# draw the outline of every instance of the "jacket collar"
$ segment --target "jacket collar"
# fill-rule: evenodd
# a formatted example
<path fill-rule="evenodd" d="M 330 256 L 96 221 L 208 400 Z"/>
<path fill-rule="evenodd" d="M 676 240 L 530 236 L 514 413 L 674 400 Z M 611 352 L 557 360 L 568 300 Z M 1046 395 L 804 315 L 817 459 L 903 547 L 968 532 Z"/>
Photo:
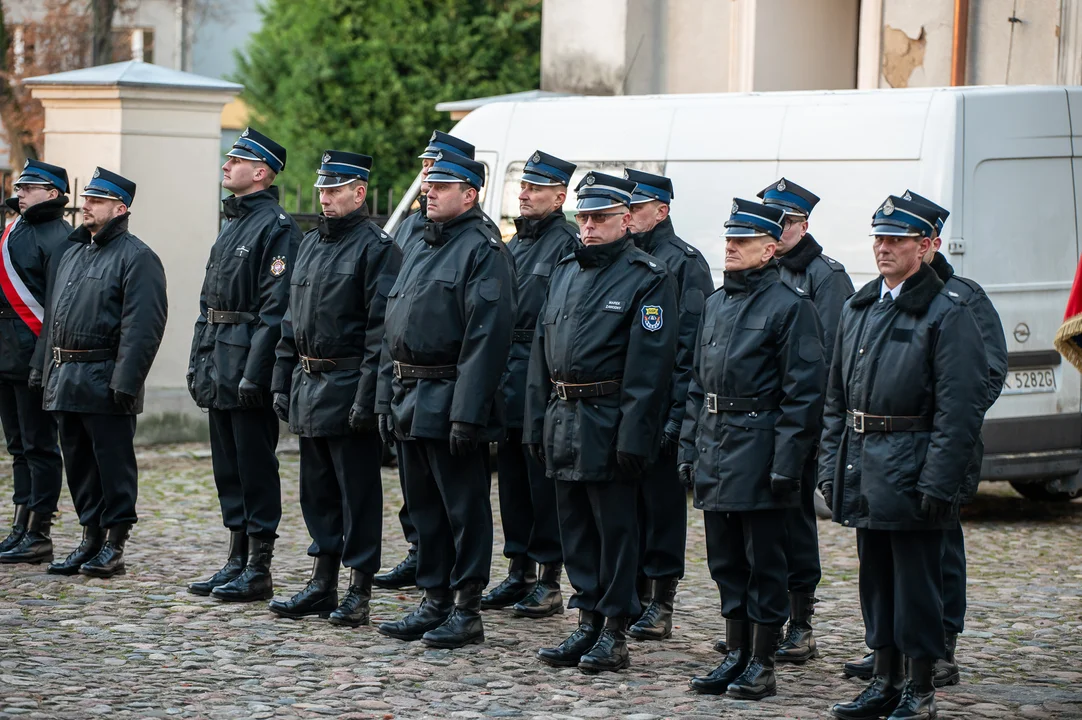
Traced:
<path fill-rule="evenodd" d="M 534 220 L 532 220 L 521 217 L 516 218 L 514 222 L 519 240 L 528 244 L 533 241 L 543 236 L 547 231 L 560 222 L 564 222 L 564 215 L 562 210 L 557 210 L 542 218 Z"/>
<path fill-rule="evenodd" d="M 743 293 L 750 294 L 756 291 L 760 286 L 779 281 L 780 277 L 776 261 L 770 260 L 763 267 L 731 272 L 725 271 L 724 276 L 723 289 L 727 295 L 731 295 Z"/>
<path fill-rule="evenodd" d="M 440 223 L 429 219 L 425 221 L 423 240 L 431 245 L 442 246 L 455 237 L 461 230 L 474 221 L 483 221 L 484 216 L 479 206 L 476 205 L 453 219 Z"/>
<path fill-rule="evenodd" d="M 272 187 L 239 197 L 234 195 L 223 200 L 223 211 L 227 218 L 241 218 L 258 208 L 268 204 L 277 204 L 279 199 L 279 190 L 277 186 Z"/>
<path fill-rule="evenodd" d="M 85 225 L 81 225 L 69 235 L 69 240 L 86 244 L 93 243 L 99 246 L 104 246 L 120 235 L 127 234 L 130 212 L 110 220 L 93 238 Z"/>
<path fill-rule="evenodd" d="M 367 204 L 362 204 L 359 208 L 343 217 L 328 218 L 321 213 L 318 219 L 318 231 L 322 239 L 329 240 L 337 240 L 347 235 L 354 229 L 369 219 L 369 212 Z"/>
<path fill-rule="evenodd" d="M 900 311 L 916 316 L 923 315 L 932 301 L 944 286 L 942 281 L 928 264 L 922 263 L 917 272 L 905 280 L 900 293 L 894 304 Z M 850 301 L 853 308 L 862 308 L 870 305 L 879 299 L 881 284 L 883 279 L 881 276 L 868 283 L 857 292 Z"/>
<path fill-rule="evenodd" d="M 580 267 L 605 267 L 611 264 L 627 250 L 632 245 L 631 236 L 628 232 L 619 240 L 610 243 L 597 245 L 583 245 L 575 249 L 573 254 Z"/>
<path fill-rule="evenodd" d="M 943 254 L 937 251 L 929 264 L 932 269 L 943 283 L 944 283 L 954 276 L 954 270 Z"/>
<path fill-rule="evenodd" d="M 68 197 L 61 195 L 56 198 L 29 207 L 25 212 L 21 213 L 23 221 L 31 225 L 37 224 L 62 218 L 64 209 L 68 202 Z M 19 213 L 17 197 L 12 197 L 5 200 L 5 205 L 15 213 Z"/>
<path fill-rule="evenodd" d="M 806 233 L 788 254 L 777 258 L 779 266 L 788 270 L 796 272 L 804 272 L 814 259 L 822 255 L 823 249 L 810 233 Z"/>
<path fill-rule="evenodd" d="M 652 229 L 646 232 L 633 234 L 632 237 L 636 246 L 648 253 L 653 254 L 657 248 L 662 242 L 675 238 L 675 231 L 672 224 L 671 218 L 667 217 Z"/>

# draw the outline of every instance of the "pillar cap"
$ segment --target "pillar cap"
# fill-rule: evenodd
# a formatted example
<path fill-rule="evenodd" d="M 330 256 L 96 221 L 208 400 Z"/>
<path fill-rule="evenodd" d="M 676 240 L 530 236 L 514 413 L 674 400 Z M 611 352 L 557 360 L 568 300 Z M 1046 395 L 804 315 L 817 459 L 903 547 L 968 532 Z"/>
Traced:
<path fill-rule="evenodd" d="M 32 87 L 65 86 L 110 86 L 201 91 L 216 91 L 238 93 L 244 89 L 242 85 L 227 81 L 175 70 L 140 61 L 133 60 L 23 79 L 23 84 Z"/>

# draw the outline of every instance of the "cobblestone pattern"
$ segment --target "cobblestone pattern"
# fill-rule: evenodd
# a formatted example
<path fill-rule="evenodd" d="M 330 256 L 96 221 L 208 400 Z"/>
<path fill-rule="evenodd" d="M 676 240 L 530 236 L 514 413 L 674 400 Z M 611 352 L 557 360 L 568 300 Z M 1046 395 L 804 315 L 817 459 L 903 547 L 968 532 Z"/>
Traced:
<path fill-rule="evenodd" d="M 825 718 L 830 703 L 855 697 L 862 684 L 841 677 L 841 663 L 864 652 L 857 593 L 855 543 L 852 531 L 820 522 L 824 575 L 815 622 L 822 657 L 803 667 L 781 666 L 778 696 L 758 703 L 695 695 L 687 689 L 687 678 L 710 669 L 721 660 L 710 648 L 722 628 L 715 588 L 706 568 L 701 515 L 691 512 L 687 574 L 678 596 L 674 638 L 661 643 L 631 642 L 632 668 L 619 674 L 585 675 L 574 669 L 551 669 L 533 659 L 538 646 L 558 643 L 575 625 L 573 613 L 539 621 L 516 619 L 501 611 L 485 613 L 487 643 L 456 651 L 438 651 L 382 637 L 371 627 L 341 629 L 319 620 L 277 620 L 260 604 L 234 606 L 186 594 L 184 584 L 221 565 L 226 541 L 217 508 L 207 448 L 188 445 L 143 452 L 139 522 L 128 547 L 128 575 L 108 581 L 48 576 L 42 566 L 0 566 L 0 718 L 404 718 L 715 718 Z M 1024 502 L 1003 485 L 985 489 L 966 515 L 970 564 L 968 631 L 958 640 L 963 683 L 940 693 L 941 718 L 1082 718 L 1082 503 L 1053 506 Z M 280 598 L 302 588 L 309 572 L 308 541 L 297 503 L 298 456 L 282 454 L 285 512 L 273 567 Z M 400 495 L 393 469 L 385 473 L 384 566 L 393 565 L 406 550 L 395 517 Z M 374 591 L 373 621 L 399 617 L 417 603 L 417 592 Z M 76 545 L 79 528 L 66 490 L 54 534 L 58 557 Z M 498 525 L 493 581 L 504 571 Z M 0 482 L 6 512 L 10 474 Z"/>

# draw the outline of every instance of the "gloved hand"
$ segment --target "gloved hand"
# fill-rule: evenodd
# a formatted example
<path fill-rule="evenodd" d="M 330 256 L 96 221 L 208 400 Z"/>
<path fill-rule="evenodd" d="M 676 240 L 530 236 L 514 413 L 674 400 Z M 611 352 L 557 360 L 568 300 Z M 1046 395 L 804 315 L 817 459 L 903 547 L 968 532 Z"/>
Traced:
<path fill-rule="evenodd" d="M 262 407 L 264 403 L 264 398 L 263 389 L 259 386 L 245 378 L 242 377 L 238 387 L 238 397 L 239 403 L 242 408 L 249 409 Z"/>
<path fill-rule="evenodd" d="M 800 483 L 799 478 L 794 478 L 785 476 L 772 472 L 770 475 L 770 487 L 772 495 L 779 497 L 791 494 L 795 492 L 799 491 Z"/>
<path fill-rule="evenodd" d="M 194 371 L 189 371 L 186 375 L 186 382 L 187 388 L 191 397 L 192 397 L 193 401 L 197 401 L 195 387 L 195 376 Z"/>
<path fill-rule="evenodd" d="M 945 521 L 950 517 L 952 510 L 952 503 L 927 494 L 921 493 L 921 510 L 927 520 L 933 523 L 941 523 Z"/>
<path fill-rule="evenodd" d="M 833 482 L 828 481 L 820 484 L 819 489 L 827 508 L 833 511 Z"/>
<path fill-rule="evenodd" d="M 622 473 L 630 477 L 639 477 L 644 473 L 647 463 L 647 458 L 643 456 L 622 451 L 617 451 L 617 464 Z"/>
<path fill-rule="evenodd" d="M 43 374 L 41 368 L 34 367 L 29 370 L 28 387 L 35 392 L 39 393 L 43 391 Z"/>
<path fill-rule="evenodd" d="M 382 442 L 387 445 L 391 445 L 396 441 L 393 418 L 390 413 L 386 413 L 378 415 L 378 429 Z"/>
<path fill-rule="evenodd" d="M 283 422 L 288 423 L 289 419 L 290 399 L 288 393 L 274 393 L 272 408 L 279 419 Z"/>
<path fill-rule="evenodd" d="M 683 462 L 678 465 L 678 476 L 681 482 L 686 489 L 692 489 L 694 481 L 694 472 L 693 463 L 687 462 Z"/>
<path fill-rule="evenodd" d="M 449 438 L 451 455 L 456 456 L 464 456 L 476 450 L 478 446 L 480 431 L 480 426 L 470 423 L 456 421 L 452 422 Z"/>
<path fill-rule="evenodd" d="M 530 443 L 526 445 L 527 450 L 534 461 L 545 467 L 547 464 L 543 444 L 539 443 Z"/>
<path fill-rule="evenodd" d="M 680 437 L 680 425 L 673 420 L 668 420 L 664 427 L 661 442 L 661 451 L 662 455 L 672 455 L 678 450 Z"/>
<path fill-rule="evenodd" d="M 357 432 L 376 430 L 378 425 L 378 421 L 376 416 L 368 412 L 358 404 L 354 403 L 351 407 L 349 412 L 348 419 L 350 429 Z"/>
<path fill-rule="evenodd" d="M 131 414 L 135 412 L 136 407 L 138 400 L 137 396 L 131 395 L 118 391 L 113 391 L 113 397 L 115 404 L 119 406 L 122 411 L 127 414 Z"/>

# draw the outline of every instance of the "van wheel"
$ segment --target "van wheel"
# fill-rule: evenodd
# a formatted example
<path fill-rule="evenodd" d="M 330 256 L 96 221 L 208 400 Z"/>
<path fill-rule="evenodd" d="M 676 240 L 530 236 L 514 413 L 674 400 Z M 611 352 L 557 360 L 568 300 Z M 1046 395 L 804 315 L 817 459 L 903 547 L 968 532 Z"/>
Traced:
<path fill-rule="evenodd" d="M 1082 488 L 1066 491 L 1050 490 L 1046 483 L 1027 483 L 1011 481 L 1010 485 L 1021 495 L 1030 500 L 1045 502 L 1069 502 L 1082 496 Z"/>

